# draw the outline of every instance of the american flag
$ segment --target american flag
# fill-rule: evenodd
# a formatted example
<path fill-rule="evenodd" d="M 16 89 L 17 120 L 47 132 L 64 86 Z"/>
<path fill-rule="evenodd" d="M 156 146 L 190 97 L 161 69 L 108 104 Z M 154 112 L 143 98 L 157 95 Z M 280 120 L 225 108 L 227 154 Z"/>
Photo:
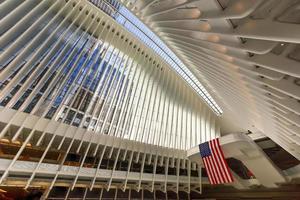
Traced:
<path fill-rule="evenodd" d="M 210 183 L 215 184 L 230 183 L 234 181 L 231 173 L 227 163 L 224 157 L 224 155 L 219 142 L 219 138 L 217 138 L 210 141 L 203 143 L 199 145 L 200 153 L 206 169 Z"/>

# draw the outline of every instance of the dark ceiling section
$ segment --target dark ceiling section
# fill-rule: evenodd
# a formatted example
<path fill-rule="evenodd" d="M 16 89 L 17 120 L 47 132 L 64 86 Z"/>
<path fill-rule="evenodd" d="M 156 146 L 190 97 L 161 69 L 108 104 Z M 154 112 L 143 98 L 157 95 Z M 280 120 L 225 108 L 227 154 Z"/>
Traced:
<path fill-rule="evenodd" d="M 276 166 L 282 170 L 286 170 L 287 169 L 295 166 L 299 164 L 300 164 L 300 161 L 298 160 L 286 151 L 281 147 L 268 138 L 265 139 L 257 141 L 256 142 L 263 150 L 268 156 L 276 165 Z"/>

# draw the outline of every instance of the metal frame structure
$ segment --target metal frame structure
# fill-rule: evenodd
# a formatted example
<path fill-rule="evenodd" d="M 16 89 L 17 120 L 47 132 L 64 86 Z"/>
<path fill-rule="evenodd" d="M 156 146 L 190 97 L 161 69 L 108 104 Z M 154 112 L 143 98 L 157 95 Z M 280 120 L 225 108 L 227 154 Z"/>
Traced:
<path fill-rule="evenodd" d="M 162 186 L 164 191 L 173 190 L 177 192 L 183 190 L 188 192 L 192 190 L 199 191 L 200 166 L 187 160 L 186 151 L 197 144 L 220 135 L 217 122 L 218 118 L 214 113 L 189 85 L 177 74 L 167 62 L 106 13 L 87 1 L 77 0 L 30 0 L 24 1 L 5 1 L 0 4 L 1 16 L 0 20 L 1 30 L 0 76 L 1 80 L 0 101 L 1 105 L 0 118 L 0 137 L 1 147 L 18 148 L 16 152 L 1 161 L 1 185 L 10 185 L 16 183 L 18 174 L 22 173 L 27 178 L 21 178 L 21 186 L 28 188 L 46 184 L 46 199 L 52 188 L 61 185 L 68 185 L 70 193 L 75 187 L 97 188 L 105 186 L 107 190 L 117 187 L 122 189 L 135 188 L 139 191 L 148 188 L 151 192 Z M 23 157 L 27 151 L 34 151 L 41 155 L 37 158 L 33 155 Z M 81 157 L 75 162 L 70 161 L 70 156 Z M 51 160 L 51 155 L 59 154 L 57 160 Z M 140 172 L 134 172 L 136 164 Z M 104 164 L 113 160 L 113 165 Z M 176 168 L 175 174 L 168 172 Z M 92 159 L 94 165 L 89 164 Z M 126 164 L 125 168 L 119 166 Z M 202 132 L 199 138 L 198 132 Z"/>
<path fill-rule="evenodd" d="M 148 0 L 51 0 L 5 0 L 0 2 L 0 177 L 0 186 L 18 186 L 28 189 L 37 187 L 45 190 L 44 200 L 59 186 L 68 188 L 64 198 L 68 199 L 74 189 L 83 188 L 83 199 L 91 191 L 100 190 L 100 200 L 106 191 L 114 191 L 115 200 L 120 193 L 128 191 L 129 199 L 133 190 L 141 193 L 163 191 L 168 197 L 168 191 L 174 191 L 178 196 L 181 191 L 202 193 L 201 184 L 208 184 L 208 179 L 202 176 L 202 164 L 198 158 L 198 144 L 233 132 L 254 132 L 248 137 L 243 134 L 232 139 L 232 135 L 220 137 L 226 157 L 236 157 L 255 173 L 255 178 L 244 180 L 234 173 L 235 179 L 234 187 L 244 190 L 258 184 L 274 188 L 299 176 L 299 165 L 284 171 L 278 169 L 252 140 L 268 137 L 296 158 L 300 160 L 299 81 L 299 27 L 297 19 L 293 14 L 298 11 L 299 2 L 294 0 L 281 1 L 241 0 L 160 0 L 156 1 Z M 123 6 L 133 13 L 167 45 L 161 45 L 148 35 L 139 37 L 118 20 Z M 270 169 L 271 178 L 256 167 L 257 162 Z M 201 84 L 196 86 L 206 88 L 200 92 L 195 89 L 190 79 L 201 80 Z M 148 43 L 141 37 L 149 37 L 153 44 Z M 179 68 L 187 71 L 185 76 L 178 72 Z M 215 98 L 219 105 L 214 107 Z M 173 49 L 172 55 L 167 53 Z"/>
<path fill-rule="evenodd" d="M 299 80 L 300 75 L 299 62 L 299 44 L 300 40 L 299 33 L 299 1 L 289 0 L 285 1 L 239 0 L 231 0 L 227 1 L 219 0 L 205 0 L 201 1 L 195 0 L 160 0 L 156 1 L 146 0 L 122 0 L 121 2 L 163 40 L 190 69 L 217 101 L 224 112 L 222 116 L 222 127 L 223 133 L 242 132 L 250 131 L 254 133 L 261 133 L 273 140 L 296 158 L 300 160 L 299 137 L 300 126 L 299 115 L 299 101 L 300 97 Z"/>

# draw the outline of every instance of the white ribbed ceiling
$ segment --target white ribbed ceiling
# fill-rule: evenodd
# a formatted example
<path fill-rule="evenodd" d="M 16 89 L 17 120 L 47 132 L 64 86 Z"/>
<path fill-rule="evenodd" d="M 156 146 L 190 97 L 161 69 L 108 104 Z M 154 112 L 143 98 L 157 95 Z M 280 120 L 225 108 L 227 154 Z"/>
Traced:
<path fill-rule="evenodd" d="M 258 0 L 162 0 L 155 1 L 151 0 L 123 0 L 122 3 L 126 6 L 157 34 L 166 43 L 200 80 L 224 111 L 222 118 L 222 133 L 246 131 L 262 132 L 280 145 L 300 160 L 300 103 L 300 61 L 300 0 L 270 0 L 266 1 Z"/>

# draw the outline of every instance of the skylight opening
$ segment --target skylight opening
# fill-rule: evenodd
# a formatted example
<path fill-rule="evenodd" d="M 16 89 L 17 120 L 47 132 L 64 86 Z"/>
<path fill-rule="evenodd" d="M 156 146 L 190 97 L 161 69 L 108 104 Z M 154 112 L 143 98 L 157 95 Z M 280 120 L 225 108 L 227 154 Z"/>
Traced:
<path fill-rule="evenodd" d="M 186 81 L 195 91 L 207 104 L 217 115 L 221 115 L 223 112 L 221 108 L 217 104 L 203 86 L 193 74 L 185 65 L 165 43 L 152 31 L 130 11 L 124 6 L 116 0 L 88 0 L 112 17 L 120 24 L 125 27 L 128 31 L 132 33 L 146 45 L 152 49 L 160 56 Z"/>

